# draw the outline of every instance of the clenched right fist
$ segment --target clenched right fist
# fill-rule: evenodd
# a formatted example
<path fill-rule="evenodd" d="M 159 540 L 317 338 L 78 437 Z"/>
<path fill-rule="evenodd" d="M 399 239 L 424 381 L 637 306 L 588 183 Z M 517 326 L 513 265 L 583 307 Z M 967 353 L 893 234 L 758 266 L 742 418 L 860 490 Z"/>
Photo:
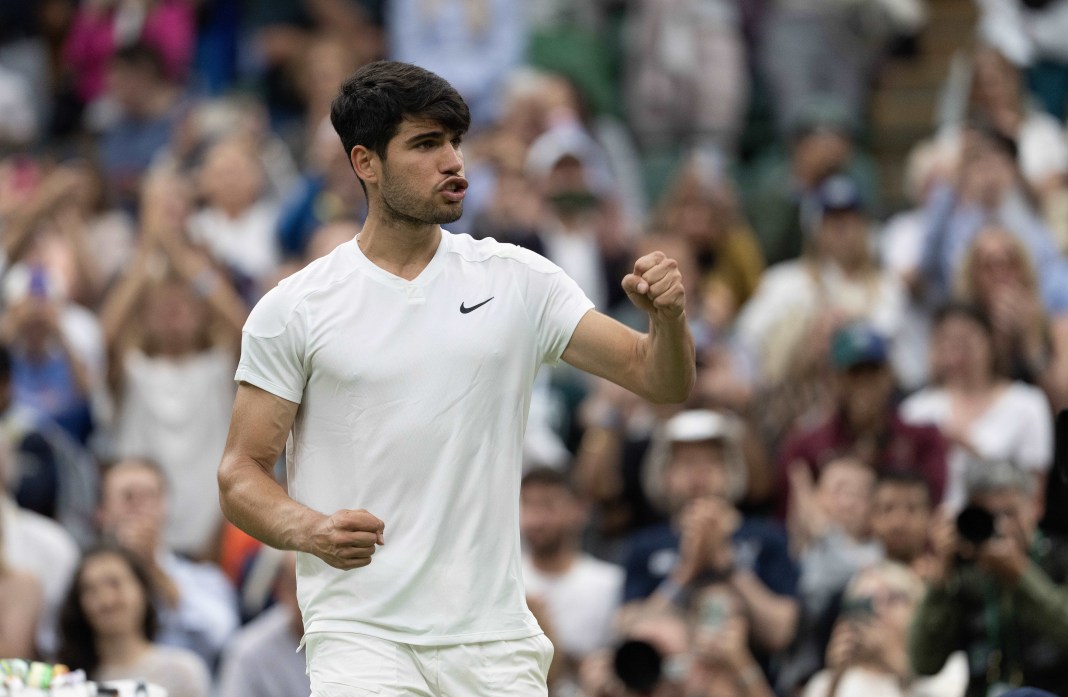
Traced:
<path fill-rule="evenodd" d="M 342 509 L 321 520 L 311 532 L 308 551 L 335 568 L 347 570 L 363 567 L 369 564 L 377 546 L 384 544 L 384 522 L 365 510 L 346 510 Z"/>

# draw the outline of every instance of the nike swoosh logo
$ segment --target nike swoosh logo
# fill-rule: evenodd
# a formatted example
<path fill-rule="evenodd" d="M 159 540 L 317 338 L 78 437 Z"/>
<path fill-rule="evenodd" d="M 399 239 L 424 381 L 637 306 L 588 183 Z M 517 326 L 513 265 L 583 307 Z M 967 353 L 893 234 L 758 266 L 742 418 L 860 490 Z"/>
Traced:
<path fill-rule="evenodd" d="M 465 307 L 464 303 L 461 301 L 460 311 L 463 315 L 471 312 L 491 301 L 494 297 L 488 299 L 481 302 L 470 307 Z"/>

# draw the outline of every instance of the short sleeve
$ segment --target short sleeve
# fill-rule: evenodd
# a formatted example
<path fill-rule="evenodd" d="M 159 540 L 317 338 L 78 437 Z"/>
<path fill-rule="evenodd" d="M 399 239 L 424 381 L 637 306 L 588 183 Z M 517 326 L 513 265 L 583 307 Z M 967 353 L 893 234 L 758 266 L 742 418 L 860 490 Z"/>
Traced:
<path fill-rule="evenodd" d="M 535 325 L 538 344 L 538 352 L 543 362 L 552 365 L 558 363 L 580 320 L 594 305 L 576 283 L 559 267 L 545 259 L 529 253 L 538 260 L 528 266 L 530 277 L 527 285 L 525 301 L 531 318 Z"/>
<path fill-rule="evenodd" d="M 301 403 L 307 377 L 305 356 L 307 343 L 306 329 L 307 325 L 299 306 L 294 306 L 281 287 L 276 287 L 266 294 L 253 309 L 243 328 L 240 359 L 235 377 L 235 381 L 246 382 L 294 403 Z"/>

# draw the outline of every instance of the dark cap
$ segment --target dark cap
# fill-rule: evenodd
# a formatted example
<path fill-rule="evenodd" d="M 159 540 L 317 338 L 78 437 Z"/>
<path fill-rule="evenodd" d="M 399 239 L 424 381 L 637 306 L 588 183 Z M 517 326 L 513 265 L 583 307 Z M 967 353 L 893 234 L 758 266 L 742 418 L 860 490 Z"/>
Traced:
<path fill-rule="evenodd" d="M 821 213 L 848 212 L 862 212 L 865 208 L 863 196 L 859 186 L 855 180 L 847 175 L 841 174 L 835 174 L 824 181 L 819 187 L 817 193 L 819 209 Z"/>
<path fill-rule="evenodd" d="M 861 364 L 885 364 L 888 359 L 888 349 L 886 339 L 867 324 L 861 323 L 854 323 L 841 328 L 834 333 L 831 343 L 831 362 L 834 368 L 840 371 L 846 371 Z"/>

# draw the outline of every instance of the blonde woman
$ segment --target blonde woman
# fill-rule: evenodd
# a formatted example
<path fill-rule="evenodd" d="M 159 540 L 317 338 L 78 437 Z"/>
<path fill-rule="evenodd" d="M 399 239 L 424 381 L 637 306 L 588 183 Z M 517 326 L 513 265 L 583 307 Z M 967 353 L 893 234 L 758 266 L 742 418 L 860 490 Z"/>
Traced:
<path fill-rule="evenodd" d="M 1068 406 L 1068 315 L 1049 315 L 1043 307 L 1036 271 L 1022 242 L 1008 230 L 996 225 L 984 229 L 978 234 L 965 256 L 955 290 L 958 299 L 979 306 L 989 317 L 994 330 L 995 355 L 1000 369 L 1011 377 L 1038 385 L 1045 391 L 1055 409 Z"/>
<path fill-rule="evenodd" d="M 802 697 L 959 697 L 964 694 L 967 677 L 962 655 L 952 656 L 940 674 L 928 678 L 914 679 L 907 654 L 907 633 L 914 613 L 924 593 L 923 583 L 912 570 L 896 562 L 885 561 L 862 570 L 855 575 L 844 593 L 842 610 L 832 632 L 826 658 L 827 667 L 813 677 L 804 690 Z"/>

